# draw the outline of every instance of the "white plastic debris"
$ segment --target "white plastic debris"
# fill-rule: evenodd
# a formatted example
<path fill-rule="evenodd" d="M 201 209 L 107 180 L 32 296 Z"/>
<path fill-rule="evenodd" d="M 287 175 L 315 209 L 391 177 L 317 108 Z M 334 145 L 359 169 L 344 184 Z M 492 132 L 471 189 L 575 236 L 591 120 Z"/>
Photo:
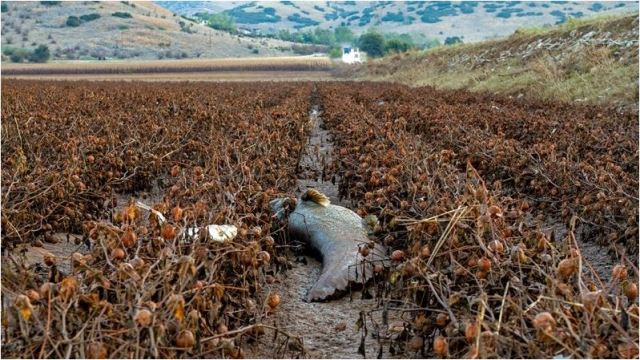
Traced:
<path fill-rule="evenodd" d="M 226 241 L 234 239 L 237 235 L 238 231 L 236 226 L 227 224 L 222 225 L 209 225 L 202 228 L 194 228 L 196 227 L 186 228 L 185 235 L 189 237 L 197 237 L 201 230 L 205 230 L 207 232 L 208 238 L 213 241 L 222 243 Z"/>
<path fill-rule="evenodd" d="M 189 238 L 197 237 L 202 229 L 206 231 L 210 240 L 222 243 L 228 240 L 234 239 L 237 235 L 238 231 L 236 226 L 228 224 L 221 225 L 209 225 L 201 228 L 195 227 L 188 228 L 183 232 L 183 237 L 191 237 Z M 136 206 L 144 210 L 152 212 L 157 218 L 160 225 L 166 222 L 166 218 L 158 211 L 153 209 L 149 206 L 137 200 Z"/>

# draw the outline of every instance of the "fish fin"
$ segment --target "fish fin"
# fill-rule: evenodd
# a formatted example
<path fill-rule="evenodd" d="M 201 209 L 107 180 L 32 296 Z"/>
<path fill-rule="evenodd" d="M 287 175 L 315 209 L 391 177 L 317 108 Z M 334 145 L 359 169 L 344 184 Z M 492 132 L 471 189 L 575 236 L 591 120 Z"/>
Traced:
<path fill-rule="evenodd" d="M 324 207 L 326 207 L 330 204 L 330 200 L 329 199 L 326 195 L 315 189 L 309 189 L 302 195 L 301 199 L 304 201 L 311 201 Z"/>

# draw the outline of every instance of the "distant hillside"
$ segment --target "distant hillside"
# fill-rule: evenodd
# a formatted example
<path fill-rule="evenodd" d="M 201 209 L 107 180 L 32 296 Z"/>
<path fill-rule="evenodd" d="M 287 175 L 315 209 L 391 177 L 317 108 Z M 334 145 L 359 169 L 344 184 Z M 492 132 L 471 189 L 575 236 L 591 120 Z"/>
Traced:
<path fill-rule="evenodd" d="M 189 15 L 202 11 L 217 12 L 225 11 L 234 18 L 239 27 L 251 30 L 256 29 L 266 33 L 286 29 L 292 31 L 314 27 L 333 28 L 340 26 L 349 26 L 356 35 L 374 26 L 385 32 L 420 33 L 443 41 L 448 37 L 460 37 L 465 42 L 473 42 L 507 35 L 522 27 L 553 25 L 563 23 L 568 19 L 605 13 L 637 12 L 639 2 L 578 2 L 574 1 L 528 2 L 511 1 L 507 2 L 456 2 L 442 1 L 432 2 L 410 1 L 401 2 L 385 1 L 374 2 L 332 1 L 298 2 L 294 1 L 264 2 L 209 2 L 205 1 L 187 2 L 162 1 L 157 4 L 180 14 Z"/>
<path fill-rule="evenodd" d="M 520 97 L 524 96 L 558 100 L 616 105 L 625 108 L 638 110 L 638 92 L 639 62 L 638 55 L 639 19 L 637 14 L 630 16 L 613 16 L 571 21 L 558 27 L 547 29 L 540 28 L 524 29 L 507 38 L 471 44 L 441 47 L 434 49 L 391 56 L 369 62 L 356 69 L 347 69 L 351 76 L 362 80 L 393 81 L 415 86 L 431 85 L 438 88 L 453 89 L 463 88 L 474 91 L 498 93 Z"/>
<path fill-rule="evenodd" d="M 1 25 L 2 33 L 1 42 L 3 54 L 3 62 L 9 60 L 11 54 L 24 48 L 30 50 L 41 44 L 48 45 L 53 60 L 63 60 L 128 59 L 132 58 L 147 59 L 188 58 L 216 58 L 254 56 L 274 56 L 291 54 L 290 44 L 282 41 L 242 38 L 195 23 L 151 2 L 100 2 L 96 1 L 68 2 L 51 1 L 25 2 L 2 1 Z"/>

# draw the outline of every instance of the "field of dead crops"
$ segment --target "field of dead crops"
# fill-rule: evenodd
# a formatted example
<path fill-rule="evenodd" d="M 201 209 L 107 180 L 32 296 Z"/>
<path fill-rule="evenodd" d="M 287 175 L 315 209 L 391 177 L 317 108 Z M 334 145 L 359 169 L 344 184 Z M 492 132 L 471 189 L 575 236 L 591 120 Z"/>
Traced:
<path fill-rule="evenodd" d="M 140 74 L 192 73 L 219 72 L 260 71 L 329 71 L 332 67 L 331 59 L 324 57 L 299 56 L 291 57 L 216 59 L 161 60 L 149 61 L 115 61 L 101 62 L 97 61 L 85 62 L 67 62 L 40 64 L 3 64 L 3 76 L 65 75 L 76 75 Z"/>
<path fill-rule="evenodd" d="M 580 106 L 377 83 L 289 83 L 211 84 L 94 82 L 4 80 L 2 86 L 2 351 L 4 356 L 33 358 L 242 357 L 257 343 L 272 357 L 305 356 L 304 333 L 281 332 L 272 320 L 287 300 L 271 288 L 291 267 L 290 240 L 269 211 L 270 199 L 294 195 L 300 162 L 310 137 L 309 112 L 318 107 L 334 143 L 332 160 L 323 166 L 324 180 L 338 179 L 339 195 L 358 215 L 376 215 L 379 224 L 370 240 L 388 245 L 389 266 L 377 268 L 378 278 L 362 287 L 379 305 L 352 320 L 362 334 L 362 342 L 349 344 L 367 356 L 505 358 L 528 357 L 638 357 L 638 114 L 597 107 Z M 212 224 L 234 224 L 238 233 L 232 241 L 219 242 L 193 230 Z M 73 250 L 68 257 L 46 254 L 41 261 L 29 261 L 29 249 L 46 247 L 60 240 Z M 367 348 L 365 338 L 375 338 L 375 348 Z"/>

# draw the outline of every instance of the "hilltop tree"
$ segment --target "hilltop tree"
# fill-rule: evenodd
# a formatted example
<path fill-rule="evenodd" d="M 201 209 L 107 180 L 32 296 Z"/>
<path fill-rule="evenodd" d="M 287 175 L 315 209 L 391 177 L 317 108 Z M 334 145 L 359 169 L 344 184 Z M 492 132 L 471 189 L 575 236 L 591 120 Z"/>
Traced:
<path fill-rule="evenodd" d="M 329 45 L 334 44 L 336 40 L 334 34 L 331 30 L 322 29 L 318 27 L 314 30 L 315 43 L 323 44 L 325 45 Z"/>
<path fill-rule="evenodd" d="M 460 37 L 456 36 L 453 37 L 447 37 L 444 42 L 445 45 L 452 45 L 464 43 Z"/>
<path fill-rule="evenodd" d="M 28 60 L 32 62 L 43 63 L 47 61 L 48 61 L 50 57 L 50 53 L 49 48 L 45 45 L 39 45 L 30 55 Z"/>
<path fill-rule="evenodd" d="M 375 31 L 370 31 L 360 36 L 358 41 L 358 45 L 362 51 L 366 52 L 368 56 L 373 57 L 380 57 L 384 55 L 385 47 L 385 43 L 383 35 Z"/>
<path fill-rule="evenodd" d="M 354 39 L 354 35 L 350 28 L 344 26 L 340 26 L 340 27 L 335 28 L 334 33 L 335 40 L 338 44 L 345 43 L 351 43 Z"/>
<path fill-rule="evenodd" d="M 385 45 L 385 49 L 386 53 L 400 53 L 408 51 L 411 47 L 412 47 L 410 43 L 397 39 L 393 39 L 388 41 Z"/>
<path fill-rule="evenodd" d="M 212 28 L 219 30 L 228 31 L 232 33 L 236 33 L 237 31 L 236 23 L 232 17 L 225 13 L 215 13 L 209 15 L 207 19 L 207 25 Z"/>

